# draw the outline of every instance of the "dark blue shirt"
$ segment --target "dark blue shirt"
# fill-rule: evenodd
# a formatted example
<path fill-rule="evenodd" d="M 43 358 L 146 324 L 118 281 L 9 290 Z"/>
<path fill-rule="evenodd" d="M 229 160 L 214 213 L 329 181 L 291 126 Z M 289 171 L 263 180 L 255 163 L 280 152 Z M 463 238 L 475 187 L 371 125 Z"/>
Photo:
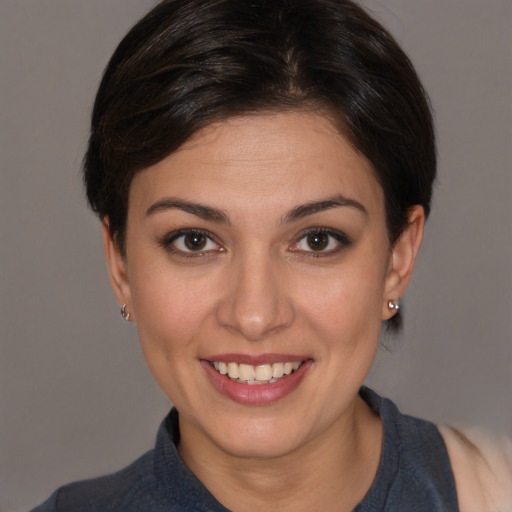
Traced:
<path fill-rule="evenodd" d="M 159 427 L 155 448 L 124 469 L 111 475 L 70 484 L 59 489 L 43 504 L 31 512 L 48 512 L 52 511 L 75 512 L 228 512 L 227 508 L 221 505 L 185 465 L 178 454 L 176 447 L 179 440 L 178 413 L 174 408 Z M 383 449 L 381 461 L 375 481 L 362 502 L 355 508 L 354 512 L 458 512 L 454 479 L 444 443 L 436 427 L 429 422 L 401 414 L 391 401 L 380 397 L 368 388 L 361 388 L 360 395 L 380 417 L 384 427 Z"/>

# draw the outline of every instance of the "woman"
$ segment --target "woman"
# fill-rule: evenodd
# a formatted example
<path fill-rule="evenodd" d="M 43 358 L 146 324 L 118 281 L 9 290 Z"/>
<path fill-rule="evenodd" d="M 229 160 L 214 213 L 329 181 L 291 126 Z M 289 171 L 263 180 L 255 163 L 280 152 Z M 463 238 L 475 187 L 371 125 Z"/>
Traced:
<path fill-rule="evenodd" d="M 354 3 L 346 0 L 245 1 L 237 0 L 167 0 L 157 6 L 129 32 L 112 57 L 96 98 L 84 173 L 89 203 L 101 220 L 110 278 L 124 319 L 135 322 L 150 371 L 175 406 L 160 428 L 155 449 L 115 475 L 63 487 L 37 510 L 227 510 L 283 509 L 439 511 L 506 506 L 506 483 L 478 466 L 482 455 L 463 437 L 448 430 L 442 434 L 432 423 L 401 415 L 393 404 L 361 386 L 375 357 L 382 323 L 395 332 L 401 326 L 400 300 L 411 278 L 429 210 L 436 165 L 434 133 L 428 101 L 410 62 L 387 32 Z M 462 480 L 458 468 L 467 460 L 478 468 Z M 490 484 L 496 488 L 483 502 Z M 479 483 L 467 490 L 471 477 Z"/>

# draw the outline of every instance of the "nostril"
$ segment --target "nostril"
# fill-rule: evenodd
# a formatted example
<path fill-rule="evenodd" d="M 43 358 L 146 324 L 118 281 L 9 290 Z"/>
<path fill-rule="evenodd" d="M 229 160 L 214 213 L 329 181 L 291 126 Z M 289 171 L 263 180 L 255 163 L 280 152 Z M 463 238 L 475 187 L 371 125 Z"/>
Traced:
<path fill-rule="evenodd" d="M 277 269 L 268 261 L 248 257 L 238 264 L 237 272 L 232 272 L 236 269 L 231 267 L 230 280 L 217 307 L 217 321 L 225 328 L 242 336 L 251 341 L 259 341 L 266 338 L 270 334 L 288 327 L 293 322 L 294 312 L 291 301 L 287 297 L 285 291 L 286 287 L 277 274 Z"/>
<path fill-rule="evenodd" d="M 243 311 L 232 305 L 225 304 L 218 308 L 217 317 L 219 324 L 230 331 L 241 335 L 249 341 L 261 341 L 270 335 L 287 328 L 293 323 L 294 313 L 291 307 L 283 305 L 275 305 L 265 312 L 257 311 Z"/>

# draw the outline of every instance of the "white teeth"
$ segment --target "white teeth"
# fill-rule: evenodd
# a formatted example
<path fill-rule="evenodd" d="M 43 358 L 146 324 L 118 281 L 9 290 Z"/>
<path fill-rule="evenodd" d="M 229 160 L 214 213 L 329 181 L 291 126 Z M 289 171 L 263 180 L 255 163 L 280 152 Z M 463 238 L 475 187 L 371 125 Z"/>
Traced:
<path fill-rule="evenodd" d="M 239 368 L 238 364 L 232 362 L 227 364 L 227 368 L 229 377 L 232 379 L 238 379 L 239 377 Z"/>
<path fill-rule="evenodd" d="M 272 365 L 273 373 L 273 378 L 281 378 L 284 374 L 284 363 L 275 363 Z"/>
<path fill-rule="evenodd" d="M 238 381 L 245 384 L 254 385 L 262 385 L 268 383 L 265 381 L 252 380 L 250 381 Z"/>
<path fill-rule="evenodd" d="M 250 381 L 255 380 L 255 370 L 253 366 L 244 364 L 240 364 L 239 367 L 239 379 L 243 381 Z"/>
<path fill-rule="evenodd" d="M 273 375 L 272 374 L 272 366 L 268 364 L 264 365 L 260 365 L 256 367 L 255 375 L 255 379 L 258 381 L 267 381 L 271 379 Z"/>
<path fill-rule="evenodd" d="M 283 377 L 285 375 L 289 375 L 300 368 L 302 362 L 281 362 L 270 364 L 264 364 L 256 366 L 231 362 L 214 361 L 213 366 L 220 374 L 227 375 L 232 379 L 240 383 L 247 383 L 252 385 L 272 383 Z"/>

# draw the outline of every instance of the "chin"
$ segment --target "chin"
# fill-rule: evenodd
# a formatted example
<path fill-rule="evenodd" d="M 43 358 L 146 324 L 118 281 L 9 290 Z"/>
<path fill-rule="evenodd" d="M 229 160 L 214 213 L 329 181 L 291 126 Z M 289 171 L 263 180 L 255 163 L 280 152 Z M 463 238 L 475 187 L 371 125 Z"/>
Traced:
<path fill-rule="evenodd" d="M 266 460 L 282 458 L 294 451 L 297 447 L 297 443 L 293 442 L 289 437 L 285 435 L 268 434 L 261 436 L 234 436 L 228 440 L 222 440 L 222 444 L 219 447 L 226 453 L 233 457 L 245 459 L 264 459 Z"/>
<path fill-rule="evenodd" d="M 306 442 L 307 433 L 302 430 L 304 426 L 298 417 L 285 419 L 277 417 L 267 418 L 242 417 L 232 419 L 219 425 L 209 424 L 207 433 L 221 450 L 231 456 L 239 458 L 272 459 L 283 457 L 292 452 L 300 445 Z"/>

